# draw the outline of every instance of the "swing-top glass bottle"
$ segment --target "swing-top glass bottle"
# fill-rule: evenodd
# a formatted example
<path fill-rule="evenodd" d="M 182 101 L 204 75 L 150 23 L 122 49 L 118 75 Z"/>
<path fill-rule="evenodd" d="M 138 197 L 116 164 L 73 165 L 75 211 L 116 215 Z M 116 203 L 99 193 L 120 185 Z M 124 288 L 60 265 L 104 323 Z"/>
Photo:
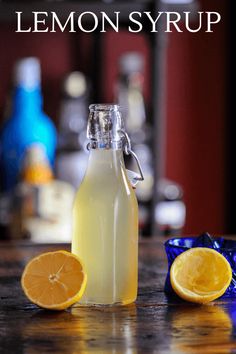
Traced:
<path fill-rule="evenodd" d="M 88 149 L 90 150 L 87 171 L 76 195 L 73 212 L 73 229 L 72 252 L 80 257 L 84 264 L 88 279 L 86 290 L 80 302 L 89 305 L 104 305 L 127 304 L 135 301 L 137 294 L 138 270 L 138 208 L 136 196 L 126 171 L 122 152 L 131 153 L 138 162 L 137 157 L 133 154 L 128 137 L 124 129 L 124 124 L 117 105 L 94 104 L 90 106 L 87 134 L 89 139 Z M 134 181 L 144 179 L 139 165 L 141 175 L 134 175 Z"/>

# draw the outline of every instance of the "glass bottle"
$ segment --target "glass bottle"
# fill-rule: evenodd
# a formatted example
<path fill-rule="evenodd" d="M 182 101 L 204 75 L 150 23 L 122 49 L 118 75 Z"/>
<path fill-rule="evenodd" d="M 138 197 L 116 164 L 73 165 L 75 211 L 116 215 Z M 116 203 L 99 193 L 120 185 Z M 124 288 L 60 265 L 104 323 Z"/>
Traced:
<path fill-rule="evenodd" d="M 39 243 L 71 242 L 71 212 L 74 196 L 74 188 L 68 183 L 55 179 L 47 157 L 44 145 L 38 143 L 34 143 L 26 150 L 22 165 L 22 170 L 20 174 L 21 180 L 15 188 L 12 199 L 11 216 L 11 220 L 9 228 L 9 235 L 12 239 L 21 238 L 30 238 L 32 242 Z"/>
<path fill-rule="evenodd" d="M 139 204 L 139 229 L 142 235 L 150 236 L 152 199 L 154 182 L 153 173 L 153 155 L 151 147 L 151 130 L 146 113 L 144 90 L 144 76 L 145 58 L 141 53 L 132 51 L 122 54 L 119 60 L 119 74 L 117 78 L 116 91 L 116 98 L 119 104 L 122 109 L 122 113 L 124 117 L 126 129 L 132 141 L 133 149 L 138 155 L 142 166 L 145 177 L 145 182 L 137 185 L 136 193 Z M 134 160 L 129 158 L 125 160 L 127 167 L 133 169 L 134 165 Z"/>
<path fill-rule="evenodd" d="M 21 170 L 23 158 L 26 150 L 32 143 L 41 143 L 45 148 L 47 157 L 51 165 L 53 166 L 56 142 L 56 130 L 51 120 L 42 110 L 41 76 L 39 59 L 32 57 L 20 59 L 16 64 L 14 77 L 15 81 L 15 86 L 12 99 L 12 111 L 10 117 L 5 123 L 0 133 L 0 161 L 1 183 L 1 188 L 3 192 L 12 192 L 14 188 L 19 180 L 19 174 Z"/>
<path fill-rule="evenodd" d="M 84 294 L 81 300 L 81 304 L 94 305 L 104 305 L 127 304 L 135 301 L 137 294 L 138 268 L 138 208 L 136 196 L 126 172 L 123 157 L 123 149 L 128 153 L 133 154 L 130 147 L 128 137 L 124 130 L 124 125 L 117 105 L 94 104 L 90 106 L 87 135 L 90 140 L 89 147 L 90 152 L 87 169 L 84 178 L 76 195 L 73 212 L 73 229 L 72 252 L 81 258 L 88 276 L 88 283 Z M 144 179 L 140 168 L 141 177 L 135 179 Z"/>
<path fill-rule="evenodd" d="M 145 128 L 146 122 L 145 102 L 144 97 L 143 91 L 144 75 L 144 58 L 142 54 L 137 52 L 127 52 L 120 57 L 119 62 L 119 74 L 117 82 L 116 93 L 117 98 L 119 103 L 122 108 L 122 112 L 125 118 L 125 123 L 127 131 L 131 136 L 133 143 L 139 143 L 146 139 L 146 135 L 147 133 Z"/>
<path fill-rule="evenodd" d="M 86 132 L 87 113 L 89 90 L 89 84 L 87 79 L 83 73 L 76 71 L 67 75 L 63 84 L 63 98 L 61 104 L 59 122 L 59 128 L 58 145 L 55 164 L 56 171 L 56 175 L 59 179 L 69 183 L 76 189 L 78 188 L 83 178 L 87 165 L 88 155 L 85 142 Z"/>

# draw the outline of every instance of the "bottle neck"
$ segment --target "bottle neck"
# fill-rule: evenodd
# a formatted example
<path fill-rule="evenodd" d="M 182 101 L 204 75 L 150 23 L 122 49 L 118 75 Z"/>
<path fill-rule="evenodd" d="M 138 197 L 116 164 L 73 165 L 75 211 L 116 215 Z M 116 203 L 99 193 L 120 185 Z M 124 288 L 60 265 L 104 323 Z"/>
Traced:
<path fill-rule="evenodd" d="M 122 149 L 122 136 L 120 132 L 124 127 L 124 124 L 117 105 L 111 104 L 94 104 L 89 106 L 90 110 L 87 128 L 87 136 L 90 140 L 90 148 L 95 149 L 99 148 L 104 149 Z"/>
<path fill-rule="evenodd" d="M 94 172 L 98 175 L 103 175 L 104 177 L 107 173 L 109 174 L 113 172 L 115 175 L 120 174 L 121 171 L 125 169 L 124 159 L 123 154 L 123 150 L 119 149 L 91 149 L 90 152 L 87 171 L 88 173 L 93 171 Z"/>
<path fill-rule="evenodd" d="M 116 141 L 112 141 L 111 139 L 103 137 L 97 140 L 92 140 L 91 139 L 88 145 L 89 149 L 94 150 L 100 149 L 103 150 L 122 150 L 123 146 L 123 142 L 122 140 Z"/>
<path fill-rule="evenodd" d="M 25 88 L 21 87 L 16 87 L 13 94 L 12 105 L 12 115 L 14 118 L 19 117 L 29 118 L 33 118 L 37 117 L 37 113 L 39 113 L 42 109 L 42 97 L 40 87 L 38 87 L 32 90 L 26 90 Z"/>

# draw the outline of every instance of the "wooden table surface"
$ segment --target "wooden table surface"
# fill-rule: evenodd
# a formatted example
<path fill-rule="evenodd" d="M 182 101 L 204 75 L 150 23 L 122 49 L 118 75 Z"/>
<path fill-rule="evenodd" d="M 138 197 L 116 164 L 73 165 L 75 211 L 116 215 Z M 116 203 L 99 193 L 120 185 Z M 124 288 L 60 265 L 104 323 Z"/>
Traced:
<path fill-rule="evenodd" d="M 236 353 L 236 299 L 219 300 L 209 304 L 200 306 L 174 299 L 168 299 L 163 291 L 164 281 L 167 267 L 162 242 L 152 241 L 141 241 L 140 246 L 139 279 L 139 293 L 137 303 L 123 307 L 93 308 L 83 308 L 76 305 L 68 310 L 60 312 L 53 312 L 40 309 L 29 302 L 22 292 L 20 285 L 20 278 L 24 265 L 34 256 L 45 251 L 60 249 L 69 249 L 69 245 L 41 245 L 0 243 L 0 353 L 29 354 L 42 353 L 61 353 L 66 354 L 85 353 L 108 353 L 115 354 L 158 353 L 165 354 L 194 353 L 209 354 Z"/>

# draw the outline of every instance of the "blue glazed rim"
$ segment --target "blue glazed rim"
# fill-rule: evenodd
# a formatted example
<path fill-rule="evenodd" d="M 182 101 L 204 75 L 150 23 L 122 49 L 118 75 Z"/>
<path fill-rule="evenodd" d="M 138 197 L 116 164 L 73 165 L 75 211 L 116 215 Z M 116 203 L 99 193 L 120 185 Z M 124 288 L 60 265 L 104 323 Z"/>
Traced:
<path fill-rule="evenodd" d="M 165 247 L 168 246 L 170 246 L 178 248 L 185 248 L 186 250 L 191 248 L 191 246 L 182 245 L 182 246 L 178 244 L 175 244 L 174 241 L 178 241 L 182 240 L 187 241 L 192 241 L 196 238 L 192 237 L 180 237 L 178 238 L 173 238 L 169 239 L 164 243 Z"/>
<path fill-rule="evenodd" d="M 226 239 L 222 237 L 217 237 L 213 240 L 220 244 L 218 247 L 211 247 L 217 250 L 229 252 L 236 251 L 236 239 L 234 240 L 230 239 Z M 193 245 L 186 246 L 188 245 L 180 245 L 173 242 L 185 241 L 183 242 L 189 241 L 190 243 L 196 241 L 197 237 L 198 236 L 193 236 L 191 237 L 185 237 L 173 238 L 169 239 L 164 243 L 165 247 L 169 246 L 169 247 L 185 249 L 187 250 L 194 247 L 191 246 Z M 234 243 L 235 245 L 234 247 L 223 247 L 220 245 L 222 242 L 227 242 Z M 207 247 L 205 246 L 198 246 L 201 247 Z"/>

